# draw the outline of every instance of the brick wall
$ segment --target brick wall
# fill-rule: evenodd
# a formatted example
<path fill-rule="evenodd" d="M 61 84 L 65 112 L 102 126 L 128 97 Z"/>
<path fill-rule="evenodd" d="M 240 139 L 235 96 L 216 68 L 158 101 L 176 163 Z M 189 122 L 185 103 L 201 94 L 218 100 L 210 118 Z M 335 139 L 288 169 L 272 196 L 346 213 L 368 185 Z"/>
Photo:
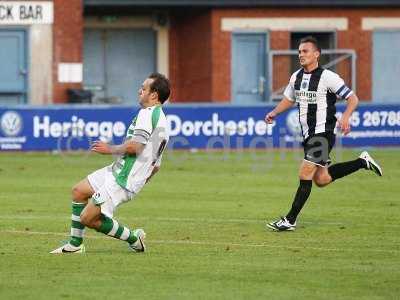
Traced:
<path fill-rule="evenodd" d="M 82 0 L 54 0 L 54 15 L 53 38 L 54 51 L 53 52 L 53 98 L 55 103 L 63 103 L 67 101 L 67 88 L 80 88 L 82 84 L 60 83 L 58 81 L 58 64 L 62 62 L 71 63 L 71 62 L 80 63 L 82 62 L 83 29 L 83 7 Z"/>
<path fill-rule="evenodd" d="M 372 36 L 371 31 L 362 31 L 361 24 L 362 17 L 396 17 L 400 16 L 400 9 L 344 9 L 340 8 L 320 9 L 300 9 L 296 8 L 280 9 L 258 8 L 256 9 L 216 9 L 212 11 L 212 87 L 211 85 L 212 92 L 211 97 L 212 101 L 225 102 L 230 101 L 231 95 L 231 63 L 230 59 L 231 53 L 231 33 L 227 32 L 221 31 L 221 19 L 224 17 L 285 17 L 346 17 L 349 21 L 349 29 L 346 31 L 337 31 L 337 44 L 338 48 L 355 49 L 357 56 L 357 93 L 362 100 L 370 100 L 372 93 L 371 89 L 372 55 Z M 290 44 L 290 32 L 283 32 L 271 31 L 269 37 L 269 42 L 271 49 L 288 49 Z M 274 86 L 278 86 L 290 79 L 278 74 L 274 79 Z M 280 60 L 277 63 L 283 74 L 287 73 L 285 61 Z"/>
<path fill-rule="evenodd" d="M 188 10 L 183 13 L 171 15 L 169 60 L 170 64 L 170 76 L 173 90 L 172 101 L 179 102 L 200 102 L 204 101 L 227 102 L 231 101 L 231 32 L 221 32 L 221 19 L 225 17 L 346 17 L 349 21 L 349 29 L 345 31 L 337 31 L 337 48 L 344 48 L 355 49 L 357 56 L 357 93 L 362 100 L 371 100 L 372 44 L 372 36 L 371 31 L 362 31 L 361 26 L 362 17 L 400 17 L 400 9 L 348 9 L 337 8 L 323 9 L 289 8 L 285 9 L 257 8 L 241 9 Z M 64 84 L 58 82 L 57 70 L 59 62 L 82 62 L 83 28 L 83 13 L 82 0 L 54 0 L 54 15 L 53 91 L 53 98 L 55 103 L 62 103 L 67 101 L 67 88 L 80 88 L 81 84 Z M 288 49 L 290 42 L 290 32 L 272 31 L 269 35 L 269 45 L 271 49 Z M 287 84 L 289 64 L 287 59 L 279 59 L 274 67 L 282 71 L 274 77 L 273 87 L 278 87 Z"/>
<path fill-rule="evenodd" d="M 173 93 L 171 98 L 173 102 L 197 102 L 208 101 L 212 98 L 211 93 L 211 80 L 212 76 L 211 63 L 211 16 L 210 12 L 189 12 L 182 15 L 175 15 L 171 16 L 170 44 L 170 77 L 172 85 Z"/>
<path fill-rule="evenodd" d="M 230 101 L 231 77 L 231 33 L 221 32 L 220 29 L 220 19 L 218 14 L 213 11 L 212 16 L 212 92 L 211 97 L 212 101 L 217 102 L 225 102 Z M 228 68 L 229 72 L 225 73 Z"/>
<path fill-rule="evenodd" d="M 291 61 L 290 57 L 286 56 L 276 56 L 273 63 L 273 70 L 279 71 L 275 73 L 273 78 L 272 89 L 274 91 L 283 87 L 287 85 L 289 79 L 290 73 Z M 270 49 L 275 50 L 290 49 L 290 32 L 284 31 L 272 31 L 269 36 L 270 40 Z"/>

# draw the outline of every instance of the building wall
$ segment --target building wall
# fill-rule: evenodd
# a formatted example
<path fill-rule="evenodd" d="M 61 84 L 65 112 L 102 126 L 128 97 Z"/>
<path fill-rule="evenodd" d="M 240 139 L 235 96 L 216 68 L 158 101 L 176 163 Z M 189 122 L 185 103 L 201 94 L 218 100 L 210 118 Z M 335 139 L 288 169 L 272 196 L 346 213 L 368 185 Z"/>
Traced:
<path fill-rule="evenodd" d="M 347 30 L 337 30 L 337 47 L 347 49 L 355 49 L 357 56 L 357 93 L 362 100 L 371 100 L 372 90 L 371 92 L 372 53 L 372 32 L 363 30 L 361 26 L 363 17 L 400 17 L 400 9 L 344 9 L 340 8 L 320 9 L 296 9 L 292 8 L 288 9 L 282 9 L 259 8 L 255 9 L 213 9 L 212 14 L 212 90 L 211 98 L 213 101 L 224 102 L 230 101 L 230 73 L 231 32 L 221 30 L 221 23 L 223 18 L 302 18 L 313 17 L 326 18 L 339 17 L 348 19 L 348 26 Z M 270 48 L 286 50 L 289 49 L 290 41 L 290 31 L 270 31 Z M 275 80 L 282 81 L 278 76 Z"/>
<path fill-rule="evenodd" d="M 362 29 L 362 20 L 366 17 L 400 17 L 400 9 L 382 9 L 374 8 L 368 9 L 332 8 L 328 9 L 290 8 L 285 9 L 261 8 L 237 8 L 233 9 L 226 8 L 222 9 L 187 10 L 183 13 L 171 13 L 169 17 L 169 43 L 165 43 L 164 51 L 169 58 L 169 63 L 162 63 L 160 51 L 158 56 L 158 70 L 169 74 L 173 90 L 171 102 L 231 102 L 231 31 L 222 30 L 222 19 L 227 18 L 342 18 L 347 19 L 347 29 L 336 30 L 337 47 L 344 49 L 355 49 L 357 56 L 356 92 L 362 100 L 371 100 L 372 94 L 372 30 Z M 83 23 L 83 13 L 82 0 L 54 0 L 53 53 L 53 98 L 55 103 L 62 103 L 67 101 L 67 88 L 81 88 L 81 83 L 60 83 L 58 79 L 58 63 L 82 63 Z M 276 50 L 286 50 L 290 48 L 290 30 L 273 30 L 265 28 L 269 33 L 269 48 Z M 274 68 L 281 70 L 274 78 L 273 86 L 280 86 L 287 83 L 288 77 L 289 63 L 287 59 L 280 59 L 275 62 Z M 168 66 L 168 72 L 161 70 Z"/>
<path fill-rule="evenodd" d="M 173 93 L 171 97 L 171 102 L 201 102 L 213 100 L 212 93 L 213 80 L 212 67 L 212 58 L 211 21 L 211 10 L 204 12 L 191 12 L 184 15 L 170 15 L 170 43 L 169 47 L 170 53 L 170 76 Z"/>
<path fill-rule="evenodd" d="M 52 25 L 44 24 L 39 24 L 30 26 L 30 34 L 29 38 L 30 46 L 30 58 L 29 85 L 30 92 L 28 102 L 29 104 L 38 105 L 45 105 L 53 102 L 52 91 L 53 84 L 52 67 L 53 40 L 52 35 L 53 34 Z"/>
<path fill-rule="evenodd" d="M 355 49 L 357 56 L 357 93 L 362 100 L 371 100 L 372 94 L 372 31 L 362 28 L 362 20 L 366 17 L 400 17 L 400 9 L 352 9 L 332 8 L 328 9 L 290 8 L 281 9 L 263 8 L 231 8 L 218 9 L 189 10 L 184 13 L 170 13 L 169 28 L 165 26 L 159 35 L 158 70 L 169 74 L 173 87 L 172 102 L 231 102 L 231 31 L 222 30 L 222 19 L 227 18 L 346 18 L 348 23 L 346 30 L 336 30 L 337 48 Z M 32 62 L 30 78 L 30 104 L 67 103 L 67 89 L 72 88 L 81 88 L 81 83 L 64 83 L 59 81 L 59 63 L 75 63 L 82 64 L 83 34 L 83 0 L 54 0 L 54 22 L 53 26 L 39 25 L 32 26 L 30 33 Z M 290 30 L 272 30 L 265 28 L 269 33 L 269 48 L 277 50 L 286 50 L 290 48 Z M 282 71 L 274 77 L 274 86 L 279 86 L 287 83 L 288 79 L 286 75 L 290 65 L 286 59 L 276 60 L 274 67 Z M 51 50 L 43 41 L 53 45 Z M 165 35 L 169 35 L 169 41 L 165 42 Z M 51 74 L 44 70 L 52 68 Z M 169 61 L 160 59 L 169 56 Z"/>
<path fill-rule="evenodd" d="M 290 71 L 291 61 L 289 57 L 281 56 L 276 58 L 273 64 L 273 70 L 279 70 L 279 72 L 274 76 L 273 81 L 273 87 L 282 87 L 287 85 L 289 79 L 287 75 Z M 273 50 L 290 49 L 290 32 L 286 31 L 270 31 L 270 49 Z"/>
<path fill-rule="evenodd" d="M 24 52 L 26 53 L 28 65 L 26 69 L 27 73 L 27 104 L 41 105 L 53 102 L 52 88 L 53 84 L 52 64 L 53 42 L 53 32 L 54 6 L 51 0 L 40 0 L 36 1 L 10 1 L 9 3 L 2 1 L 2 6 L 9 6 L 14 13 L 14 17 L 10 18 L 4 16 L 0 22 L 0 30 L 19 29 L 25 30 L 27 37 Z M 24 5 L 28 13 L 30 5 L 33 13 L 29 18 L 21 19 L 17 17 L 19 9 L 18 5 Z M 41 14 L 36 14 L 38 5 L 44 5 L 41 9 Z"/>
<path fill-rule="evenodd" d="M 81 88 L 81 83 L 63 83 L 59 82 L 58 69 L 60 63 L 82 63 L 83 26 L 83 0 L 54 0 L 54 15 L 53 38 L 54 43 L 53 58 L 53 95 L 54 103 L 63 103 L 67 101 L 67 89 L 72 88 Z"/>

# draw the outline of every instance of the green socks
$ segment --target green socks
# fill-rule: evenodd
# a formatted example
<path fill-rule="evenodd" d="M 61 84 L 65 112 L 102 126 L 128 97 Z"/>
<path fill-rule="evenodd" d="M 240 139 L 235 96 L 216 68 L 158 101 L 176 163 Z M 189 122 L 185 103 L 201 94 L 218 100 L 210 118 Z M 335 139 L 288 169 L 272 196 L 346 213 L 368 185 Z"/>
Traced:
<path fill-rule="evenodd" d="M 137 241 L 137 238 L 130 229 L 121 225 L 115 220 L 104 215 L 101 216 L 102 222 L 100 227 L 97 231 L 120 240 L 126 241 L 131 244 Z M 77 247 L 81 245 L 83 241 L 84 233 L 85 226 L 80 222 L 80 215 L 84 208 L 85 208 L 86 204 L 82 203 L 72 202 L 71 229 L 71 235 L 70 244 Z"/>
<path fill-rule="evenodd" d="M 71 229 L 71 235 L 70 244 L 77 247 L 81 245 L 83 241 L 84 231 L 85 226 L 81 224 L 80 219 L 80 215 L 86 205 L 87 204 L 83 203 L 72 202 Z"/>
<path fill-rule="evenodd" d="M 137 238 L 130 229 L 121 225 L 115 220 L 108 217 L 104 215 L 102 215 L 102 222 L 100 227 L 97 231 L 102 233 L 120 240 L 126 241 L 131 244 L 135 242 L 136 242 Z"/>

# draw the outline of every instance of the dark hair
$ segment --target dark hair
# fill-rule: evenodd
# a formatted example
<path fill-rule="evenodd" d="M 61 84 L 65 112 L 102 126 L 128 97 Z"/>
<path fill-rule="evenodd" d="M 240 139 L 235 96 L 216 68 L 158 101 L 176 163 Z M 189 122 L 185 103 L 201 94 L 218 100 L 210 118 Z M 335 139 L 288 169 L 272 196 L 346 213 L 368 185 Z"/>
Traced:
<path fill-rule="evenodd" d="M 321 49 L 316 38 L 312 36 L 307 36 L 305 37 L 300 40 L 300 44 L 305 43 L 312 43 L 317 51 L 320 53 L 321 53 Z"/>
<path fill-rule="evenodd" d="M 158 94 L 158 98 L 159 100 L 162 104 L 166 101 L 167 101 L 170 95 L 170 83 L 168 79 L 162 74 L 158 73 L 153 73 L 148 76 L 148 78 L 153 79 L 153 81 L 150 86 L 150 88 L 151 92 L 155 92 Z"/>

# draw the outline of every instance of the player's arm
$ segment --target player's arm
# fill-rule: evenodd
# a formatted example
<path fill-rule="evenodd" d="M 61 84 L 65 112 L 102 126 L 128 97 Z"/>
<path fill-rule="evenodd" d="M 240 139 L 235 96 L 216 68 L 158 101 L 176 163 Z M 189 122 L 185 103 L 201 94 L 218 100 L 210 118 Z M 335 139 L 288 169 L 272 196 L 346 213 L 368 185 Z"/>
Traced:
<path fill-rule="evenodd" d="M 284 97 L 273 110 L 266 114 L 265 119 L 266 123 L 270 124 L 273 122 L 277 115 L 291 108 L 295 102 L 295 95 L 294 82 L 296 78 L 296 73 L 293 73 L 289 81 L 289 83 L 285 89 L 284 93 Z"/>
<path fill-rule="evenodd" d="M 104 154 L 114 154 L 118 155 L 129 154 L 134 154 L 139 155 L 143 150 L 145 146 L 145 145 L 139 142 L 130 139 L 119 145 L 110 145 L 106 143 L 101 141 L 97 141 L 93 143 L 91 150 L 97 153 Z"/>
<path fill-rule="evenodd" d="M 268 124 L 272 123 L 276 116 L 285 111 L 289 109 L 293 106 L 294 102 L 295 101 L 290 100 L 286 97 L 284 97 L 275 108 L 266 115 L 265 120 Z"/>
<path fill-rule="evenodd" d="M 339 126 L 344 135 L 346 135 L 351 131 L 350 124 L 350 118 L 352 114 L 357 107 L 359 101 L 357 95 L 345 84 L 343 79 L 338 75 L 332 72 L 328 72 L 327 75 L 328 88 L 338 96 L 338 97 L 347 101 L 347 106 L 345 111 L 342 115 L 341 119 L 339 121 Z"/>
<path fill-rule="evenodd" d="M 149 139 L 151 135 L 152 131 L 151 111 L 148 109 L 141 109 L 137 115 L 136 122 L 131 138 L 127 139 L 123 144 L 117 145 L 110 145 L 106 143 L 99 141 L 95 142 L 92 147 L 92 151 L 103 154 L 114 154 L 119 155 L 128 154 L 132 155 L 134 154 L 138 155 L 141 154 Z"/>
<path fill-rule="evenodd" d="M 353 112 L 354 112 L 358 105 L 359 100 L 356 94 L 352 93 L 347 99 L 347 104 L 346 109 L 342 115 L 341 119 L 339 120 L 339 124 L 340 128 L 344 135 L 347 135 L 350 131 L 351 130 L 350 125 L 350 118 Z"/>

